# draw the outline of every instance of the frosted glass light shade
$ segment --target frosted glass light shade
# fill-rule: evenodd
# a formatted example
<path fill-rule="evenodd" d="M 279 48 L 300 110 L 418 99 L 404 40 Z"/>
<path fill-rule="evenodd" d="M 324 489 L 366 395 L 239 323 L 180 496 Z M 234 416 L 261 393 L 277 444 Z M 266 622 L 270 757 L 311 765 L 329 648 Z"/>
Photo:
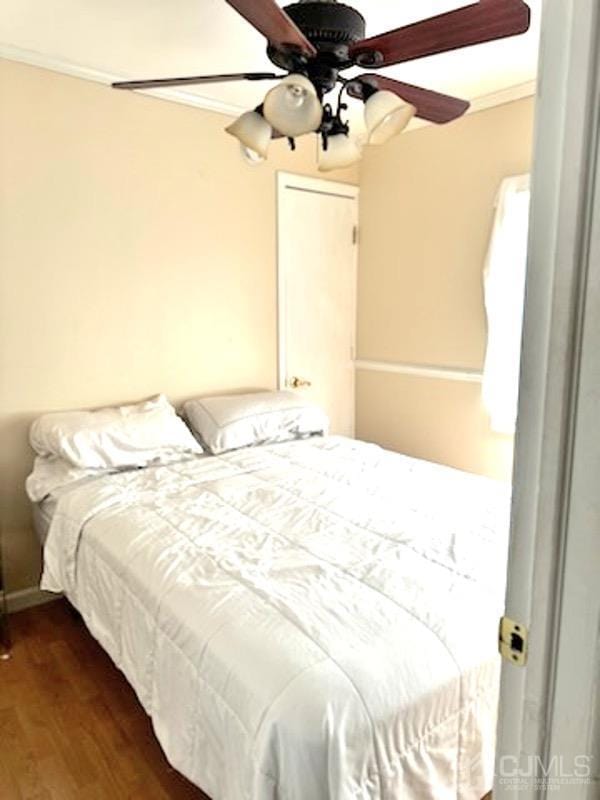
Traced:
<path fill-rule="evenodd" d="M 250 111 L 243 114 L 230 125 L 226 128 L 226 132 L 238 139 L 242 146 L 255 153 L 264 160 L 266 158 L 269 144 L 271 140 L 272 128 L 262 115 L 255 111 Z"/>
<path fill-rule="evenodd" d="M 249 165 L 254 166 L 265 162 L 266 158 L 258 152 L 252 149 L 241 143 L 240 144 L 240 149 L 241 155 L 245 163 Z"/>
<path fill-rule="evenodd" d="M 288 137 L 296 137 L 316 130 L 321 122 L 323 110 L 315 88 L 308 78 L 302 75 L 292 74 L 283 79 L 279 84 L 268 92 L 265 98 L 263 106 L 263 112 L 266 119 L 275 130 Z"/>
<path fill-rule="evenodd" d="M 382 144 L 404 130 L 416 113 L 416 108 L 403 100 L 394 93 L 387 90 L 380 90 L 371 95 L 366 102 L 364 112 L 369 144 Z"/>
<path fill-rule="evenodd" d="M 319 142 L 318 155 L 318 167 L 319 171 L 325 172 L 342 168 L 347 167 L 359 161 L 361 157 L 361 150 L 356 141 L 341 133 L 329 137 L 327 150 L 324 149 L 322 142 Z"/>

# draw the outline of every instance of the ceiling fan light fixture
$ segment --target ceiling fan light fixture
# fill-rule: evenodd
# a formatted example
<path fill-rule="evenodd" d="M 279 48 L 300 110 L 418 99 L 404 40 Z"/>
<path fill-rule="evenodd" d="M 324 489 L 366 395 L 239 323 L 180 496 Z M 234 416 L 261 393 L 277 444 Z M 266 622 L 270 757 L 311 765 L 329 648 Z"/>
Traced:
<path fill-rule="evenodd" d="M 319 171 L 326 172 L 351 166 L 359 161 L 362 155 L 361 149 L 356 141 L 344 133 L 338 133 L 328 137 L 327 150 L 323 146 L 323 141 L 319 142 L 317 158 Z"/>
<path fill-rule="evenodd" d="M 403 131 L 414 116 L 440 125 L 464 116 L 470 105 L 466 101 L 370 72 L 350 78 L 341 77 L 340 73 L 361 64 L 372 68 L 385 67 L 526 33 L 530 25 L 531 10 L 526 0 L 483 0 L 365 39 L 365 21 L 360 12 L 340 0 L 298 0 L 282 8 L 277 0 L 225 0 L 267 40 L 267 57 L 285 73 L 248 72 L 118 81 L 111 84 L 118 89 L 139 90 L 241 81 L 282 81 L 266 95 L 263 105 L 243 115 L 225 130 L 241 142 L 243 157 L 254 164 L 266 159 L 270 138 L 287 137 L 291 150 L 295 149 L 295 138 L 313 132 L 322 135 L 324 145 L 319 167 L 326 172 L 330 164 L 354 163 L 358 143 L 345 141 L 342 137 L 332 142 L 331 152 L 327 153 L 327 140 L 348 132 L 348 125 L 341 116 L 348 106 L 342 102 L 342 94 L 364 101 L 368 143 L 378 145 Z M 337 82 L 342 84 L 335 111 L 323 98 L 336 87 Z"/>
<path fill-rule="evenodd" d="M 257 111 L 248 111 L 243 114 L 230 125 L 226 128 L 226 132 L 238 139 L 242 147 L 242 152 L 247 156 L 248 151 L 253 154 L 250 158 L 253 163 L 257 163 L 257 158 L 263 160 L 267 157 L 267 153 L 272 134 L 272 128 L 268 121 Z"/>
<path fill-rule="evenodd" d="M 407 126 L 415 115 L 417 108 L 401 99 L 396 93 L 386 90 L 380 90 L 372 93 L 365 102 L 365 108 L 364 112 L 369 144 L 377 145 L 385 143 L 394 136 L 401 133 Z"/>
<path fill-rule="evenodd" d="M 272 127 L 287 137 L 295 137 L 308 133 L 316 131 L 321 123 L 323 112 L 322 105 L 315 88 L 309 79 L 302 75 L 292 74 L 283 79 L 280 84 L 269 91 L 264 99 L 263 110 L 265 118 Z"/>
<path fill-rule="evenodd" d="M 256 166 L 265 162 L 266 158 L 265 156 L 241 143 L 240 144 L 240 151 L 242 158 L 246 164 L 252 166 Z"/>

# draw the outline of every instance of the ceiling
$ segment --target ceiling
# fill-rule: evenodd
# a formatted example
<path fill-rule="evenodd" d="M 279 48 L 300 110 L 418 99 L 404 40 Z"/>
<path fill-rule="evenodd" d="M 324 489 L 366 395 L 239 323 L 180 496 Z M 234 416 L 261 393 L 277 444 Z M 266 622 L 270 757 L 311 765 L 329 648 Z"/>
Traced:
<path fill-rule="evenodd" d="M 223 0 L 54 0 L 2 0 L 0 15 L 0 45 L 14 53 L 20 49 L 122 79 L 169 77 L 200 74 L 274 69 L 266 57 L 264 39 Z M 534 80 L 536 75 L 539 28 L 542 0 L 528 0 L 532 10 L 533 27 L 526 35 L 456 51 L 385 69 L 380 72 L 401 80 L 470 99 L 487 95 Z M 372 35 L 468 4 L 462 0 L 349 0 L 367 19 L 367 35 Z M 236 83 L 189 88 L 185 91 L 242 109 L 255 107 L 271 84 Z"/>

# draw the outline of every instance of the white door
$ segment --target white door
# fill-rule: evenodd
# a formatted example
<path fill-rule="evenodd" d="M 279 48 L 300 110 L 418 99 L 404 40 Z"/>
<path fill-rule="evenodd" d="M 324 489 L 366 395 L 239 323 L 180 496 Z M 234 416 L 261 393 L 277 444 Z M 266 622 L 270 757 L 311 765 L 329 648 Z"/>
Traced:
<path fill-rule="evenodd" d="M 600 373 L 598 351 L 600 336 L 600 143 L 597 129 L 600 112 L 600 6 L 597 0 L 546 0 L 542 19 L 541 80 L 538 86 L 535 155 L 519 410 L 516 440 L 513 509 L 506 614 L 529 630 L 528 658 L 525 667 L 503 661 L 494 800 L 541 800 L 545 797 L 569 800 L 596 800 L 600 795 L 600 430 L 597 419 L 600 406 Z"/>
<path fill-rule="evenodd" d="M 354 354 L 355 350 L 358 208 L 358 189 L 354 186 L 282 173 L 278 173 L 278 271 L 279 387 L 292 389 L 323 407 L 331 418 L 331 433 L 354 436 L 355 388 Z"/>

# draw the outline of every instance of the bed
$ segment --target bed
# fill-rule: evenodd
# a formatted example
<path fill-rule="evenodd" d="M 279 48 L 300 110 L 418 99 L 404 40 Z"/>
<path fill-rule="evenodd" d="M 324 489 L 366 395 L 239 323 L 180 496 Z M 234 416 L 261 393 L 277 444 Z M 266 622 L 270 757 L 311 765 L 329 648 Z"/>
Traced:
<path fill-rule="evenodd" d="M 491 788 L 499 670 L 495 633 L 503 605 L 510 488 L 490 480 L 396 454 L 363 442 L 327 436 L 235 450 L 218 456 L 188 458 L 172 464 L 112 474 L 79 483 L 54 499 L 44 557 L 43 589 L 64 592 L 134 688 L 172 765 L 216 800 L 478 800 Z"/>

